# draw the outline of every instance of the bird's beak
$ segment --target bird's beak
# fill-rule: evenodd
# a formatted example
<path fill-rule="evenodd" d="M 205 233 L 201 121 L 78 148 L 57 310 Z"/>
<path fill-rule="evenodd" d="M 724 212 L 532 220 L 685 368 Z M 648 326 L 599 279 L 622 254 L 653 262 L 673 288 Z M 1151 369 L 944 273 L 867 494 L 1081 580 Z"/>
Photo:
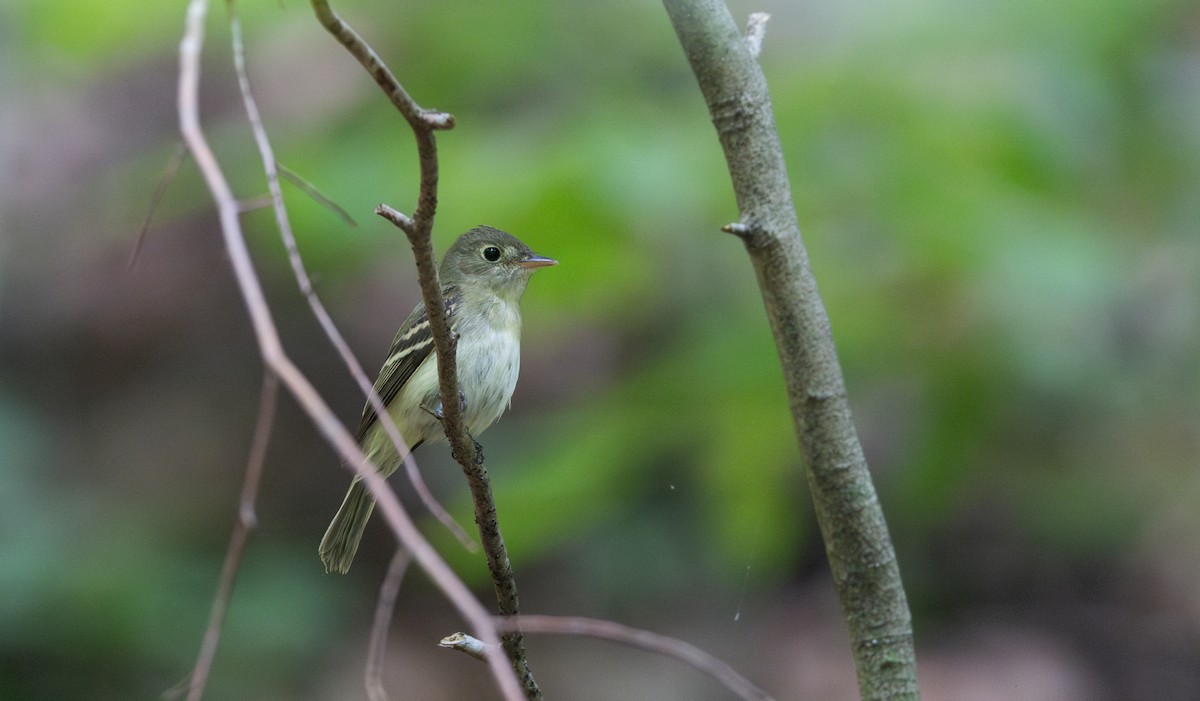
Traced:
<path fill-rule="evenodd" d="M 554 259 L 534 254 L 522 260 L 517 262 L 518 266 L 533 269 L 557 265 L 558 261 Z"/>

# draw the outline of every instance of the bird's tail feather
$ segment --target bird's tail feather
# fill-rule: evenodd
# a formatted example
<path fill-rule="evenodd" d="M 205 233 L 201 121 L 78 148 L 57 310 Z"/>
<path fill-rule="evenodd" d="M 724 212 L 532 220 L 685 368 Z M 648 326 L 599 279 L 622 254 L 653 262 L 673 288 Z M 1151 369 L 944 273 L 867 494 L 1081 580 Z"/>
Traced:
<path fill-rule="evenodd" d="M 359 477 L 355 477 L 339 509 L 329 526 L 319 546 L 319 553 L 327 572 L 338 572 L 344 574 L 349 570 L 369 518 L 373 510 L 375 501 Z"/>

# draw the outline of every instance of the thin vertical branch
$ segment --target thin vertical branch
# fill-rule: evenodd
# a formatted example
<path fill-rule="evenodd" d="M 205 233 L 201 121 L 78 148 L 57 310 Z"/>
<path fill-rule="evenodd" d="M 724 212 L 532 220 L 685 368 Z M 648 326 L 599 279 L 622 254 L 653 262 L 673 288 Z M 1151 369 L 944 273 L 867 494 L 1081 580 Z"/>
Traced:
<path fill-rule="evenodd" d="M 479 529 L 501 613 L 512 616 L 520 612 L 514 573 L 500 530 L 489 480 L 484 464 L 482 448 L 467 431 L 458 394 L 456 340 L 451 331 L 433 256 L 431 236 L 437 201 L 438 171 L 436 132 L 452 128 L 455 120 L 451 115 L 419 107 L 371 47 L 333 11 L 326 0 L 312 0 L 311 4 L 320 22 L 363 66 L 409 124 L 417 145 L 420 179 L 416 206 L 411 218 L 382 203 L 375 211 L 404 231 L 413 249 L 419 281 L 437 356 L 444 429 L 454 458 L 462 467 L 470 485 Z M 543 697 L 528 664 L 521 632 L 513 631 L 503 635 L 504 649 L 520 679 L 528 699 L 535 701 Z"/>
<path fill-rule="evenodd" d="M 405 232 L 413 249 L 423 299 L 429 318 L 439 366 L 439 380 L 442 399 L 443 423 L 453 451 L 467 456 L 474 446 L 468 444 L 462 409 L 458 400 L 456 349 L 455 339 L 451 333 L 433 254 L 431 236 L 436 209 L 439 171 L 435 131 L 454 127 L 454 119 L 451 115 L 422 108 L 416 103 L 370 46 L 336 14 L 326 0 L 311 0 L 314 11 L 322 25 L 354 56 L 373 78 L 411 127 L 417 146 L 420 177 L 417 203 L 412 216 L 390 219 Z"/>
<path fill-rule="evenodd" d="M 911 619 L 892 543 L 851 416 L 842 375 L 825 310 L 802 241 L 766 82 L 753 52 L 761 38 L 761 21 L 752 26 L 750 42 L 742 37 L 722 0 L 664 0 L 665 6 L 703 94 L 724 151 L 741 217 L 725 229 L 740 236 L 753 264 L 782 365 L 792 415 L 833 578 L 850 631 L 861 695 L 867 699 L 914 699 L 919 697 Z"/>
<path fill-rule="evenodd" d="M 388 696 L 384 687 L 382 678 L 386 655 L 386 644 L 399 590 L 412 558 L 408 550 L 400 546 L 393 556 L 384 580 L 381 585 L 371 634 L 365 673 L 366 687 L 370 701 L 388 701 Z"/>
<path fill-rule="evenodd" d="M 472 495 L 476 520 L 494 587 L 499 611 L 502 616 L 516 616 L 521 612 L 515 577 L 500 528 L 489 475 L 485 465 L 483 447 L 475 442 L 473 460 L 464 469 Z M 510 627 L 502 639 L 510 656 L 519 653 L 524 656 L 520 629 Z"/>
<path fill-rule="evenodd" d="M 200 651 L 195 665 L 187 680 L 187 701 L 199 701 L 202 696 L 221 635 L 246 543 L 250 533 L 256 526 L 255 504 L 275 415 L 276 402 L 278 394 L 278 378 L 269 371 L 264 375 L 256 424 L 247 461 L 239 503 L 238 513 L 230 539 Z"/>
<path fill-rule="evenodd" d="M 186 145 L 180 141 L 168 162 L 151 197 L 151 201 L 142 223 L 137 233 L 134 248 L 127 263 L 127 268 L 133 268 L 137 261 L 148 234 L 151 223 L 167 190 L 187 156 L 188 151 Z"/>
<path fill-rule="evenodd" d="M 296 280 L 320 325 L 377 414 L 380 423 L 401 456 L 409 479 L 426 508 L 469 550 L 476 551 L 475 543 L 432 494 L 412 457 L 408 446 L 359 363 L 317 295 L 299 252 L 281 190 L 277 162 L 250 86 L 245 60 L 240 21 L 237 15 L 234 0 L 228 0 L 233 60 L 242 99 L 267 179 L 271 202 L 278 229 Z"/>
<path fill-rule="evenodd" d="M 416 561 L 484 641 L 498 645 L 499 637 L 486 611 L 419 531 L 392 491 L 315 389 L 284 352 L 244 239 L 239 220 L 238 204 L 200 126 L 198 104 L 200 65 L 208 0 L 190 0 L 180 47 L 179 111 L 181 132 L 214 199 L 222 234 L 233 271 L 249 315 L 264 364 L 290 391 L 324 437 L 357 473 L 371 491 L 383 516 L 402 544 L 411 550 Z M 524 696 L 504 655 L 488 654 L 489 665 L 505 698 L 509 701 L 518 701 Z"/>

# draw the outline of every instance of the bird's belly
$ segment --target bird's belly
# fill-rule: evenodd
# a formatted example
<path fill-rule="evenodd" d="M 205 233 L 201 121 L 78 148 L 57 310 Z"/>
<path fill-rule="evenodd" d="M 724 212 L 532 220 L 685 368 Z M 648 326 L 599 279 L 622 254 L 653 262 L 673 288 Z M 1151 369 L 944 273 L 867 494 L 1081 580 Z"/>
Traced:
<path fill-rule="evenodd" d="M 517 381 L 520 361 L 519 344 L 512 334 L 493 331 L 488 329 L 468 343 L 461 337 L 458 344 L 457 365 L 459 385 L 463 390 L 465 402 L 464 421 L 469 432 L 477 436 L 499 418 L 508 407 Z M 407 440 L 437 441 L 444 437 L 442 426 L 431 413 L 441 406 L 435 355 L 431 355 L 414 373 L 402 391 L 416 395 L 420 401 L 393 402 L 389 408 L 397 425 L 405 429 L 404 435 Z"/>
<path fill-rule="evenodd" d="M 520 361 L 519 343 L 512 333 L 493 331 L 489 329 L 482 334 L 478 342 L 485 352 L 464 352 L 460 341 L 458 357 L 459 382 L 465 393 L 465 422 L 469 431 L 474 434 L 478 434 L 495 422 L 508 407 L 518 378 Z"/>

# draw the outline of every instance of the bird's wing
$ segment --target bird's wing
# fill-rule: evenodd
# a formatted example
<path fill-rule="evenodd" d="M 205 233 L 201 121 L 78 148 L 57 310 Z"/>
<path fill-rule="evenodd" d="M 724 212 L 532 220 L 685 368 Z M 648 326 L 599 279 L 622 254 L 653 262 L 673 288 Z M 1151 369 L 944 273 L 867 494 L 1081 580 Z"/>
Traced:
<path fill-rule="evenodd" d="M 374 385 L 374 390 L 380 397 L 384 406 L 390 404 L 423 361 L 432 353 L 434 348 L 427 310 L 422 302 L 413 311 L 397 333 L 392 343 L 386 360 Z M 453 334 L 456 324 L 456 313 L 461 303 L 461 295 L 455 287 L 444 290 L 444 301 Z M 369 400 L 364 407 L 355 438 L 361 443 L 368 431 L 376 423 L 378 416 Z"/>

